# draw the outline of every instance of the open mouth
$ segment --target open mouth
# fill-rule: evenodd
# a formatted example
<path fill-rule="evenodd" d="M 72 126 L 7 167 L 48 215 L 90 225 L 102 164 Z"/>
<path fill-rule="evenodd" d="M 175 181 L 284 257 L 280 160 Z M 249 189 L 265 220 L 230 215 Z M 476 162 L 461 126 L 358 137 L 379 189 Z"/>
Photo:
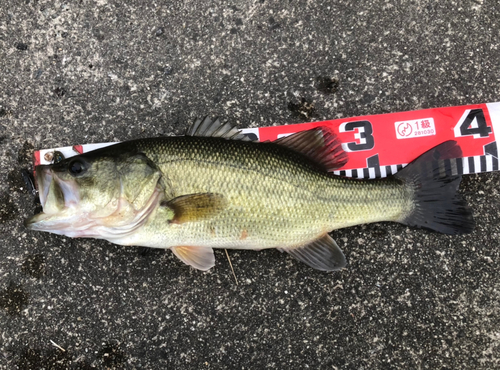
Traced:
<path fill-rule="evenodd" d="M 65 181 L 59 178 L 55 172 L 48 166 L 41 165 L 36 167 L 36 177 L 39 194 L 44 213 L 51 214 L 59 212 L 64 208 L 68 208 L 76 206 L 78 203 L 78 190 L 74 181 Z"/>
<path fill-rule="evenodd" d="M 36 183 L 37 189 L 39 193 L 40 201 L 43 208 L 45 208 L 46 203 L 50 185 L 52 181 L 53 176 L 52 175 L 52 171 L 46 166 L 40 165 L 35 168 L 36 176 Z"/>
<path fill-rule="evenodd" d="M 78 205 L 78 190 L 74 181 L 65 181 L 60 179 L 50 165 L 41 165 L 36 167 L 36 182 L 43 211 L 27 220 L 24 225 L 30 229 L 39 229 L 44 230 L 62 226 L 52 217 L 57 217 L 63 213 L 72 213 L 71 209 Z"/>
<path fill-rule="evenodd" d="M 25 225 L 28 229 L 53 233 L 73 237 L 97 237 L 109 240 L 121 240 L 122 243 L 127 242 L 127 237 L 143 226 L 162 198 L 164 191 L 161 186 L 157 186 L 148 200 L 140 209 L 136 209 L 126 198 L 117 194 L 108 198 L 106 203 L 102 205 L 98 204 L 101 199 L 85 198 L 85 193 L 79 186 L 76 180 L 66 172 L 60 171 L 52 165 L 42 165 L 36 167 L 36 181 L 41 203 L 43 208 L 42 212 L 25 221 Z"/>

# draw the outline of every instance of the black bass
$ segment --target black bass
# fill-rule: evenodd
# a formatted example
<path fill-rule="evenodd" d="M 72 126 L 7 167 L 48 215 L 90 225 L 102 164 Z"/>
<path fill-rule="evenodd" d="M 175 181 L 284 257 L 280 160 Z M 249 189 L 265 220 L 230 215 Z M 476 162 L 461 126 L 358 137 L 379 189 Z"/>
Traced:
<path fill-rule="evenodd" d="M 104 239 L 117 244 L 171 249 L 178 258 L 197 269 L 208 270 L 215 264 L 213 248 L 261 249 L 277 248 L 316 269 L 330 271 L 341 269 L 346 263 L 343 253 L 328 233 L 339 228 L 380 221 L 393 221 L 412 226 L 429 228 L 447 234 L 458 234 L 472 231 L 474 225 L 470 211 L 457 194 L 461 176 L 440 177 L 439 160 L 461 156 L 460 148 L 453 141 L 444 143 L 424 154 L 395 175 L 385 179 L 364 181 L 335 176 L 331 172 L 346 163 L 347 157 L 334 133 L 323 127 L 297 133 L 273 142 L 249 142 L 235 127 L 207 119 L 195 121 L 186 136 L 143 139 L 124 142 L 66 159 L 61 158 L 52 164 L 36 166 L 36 179 L 43 211 L 26 221 L 28 229 L 51 232 L 72 237 L 87 237 Z"/>

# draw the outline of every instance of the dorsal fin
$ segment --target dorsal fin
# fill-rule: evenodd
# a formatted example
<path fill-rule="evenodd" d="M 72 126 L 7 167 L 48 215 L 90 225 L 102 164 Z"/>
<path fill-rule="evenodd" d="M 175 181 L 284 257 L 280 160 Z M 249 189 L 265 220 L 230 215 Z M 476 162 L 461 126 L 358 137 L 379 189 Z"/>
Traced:
<path fill-rule="evenodd" d="M 305 131 L 302 131 L 279 139 L 273 142 L 292 149 L 305 155 L 319 164 L 327 171 L 330 172 L 339 169 L 347 163 L 348 159 L 348 155 L 343 149 L 340 141 L 335 133 L 331 131 L 328 127 L 322 126 Z"/>
<path fill-rule="evenodd" d="M 197 118 L 189 128 L 186 132 L 186 136 L 211 137 L 219 137 L 227 139 L 247 141 L 251 141 L 246 135 L 242 134 L 240 130 L 234 125 L 227 123 L 222 124 L 218 117 L 213 121 L 208 117 L 202 118 L 204 119 Z"/>

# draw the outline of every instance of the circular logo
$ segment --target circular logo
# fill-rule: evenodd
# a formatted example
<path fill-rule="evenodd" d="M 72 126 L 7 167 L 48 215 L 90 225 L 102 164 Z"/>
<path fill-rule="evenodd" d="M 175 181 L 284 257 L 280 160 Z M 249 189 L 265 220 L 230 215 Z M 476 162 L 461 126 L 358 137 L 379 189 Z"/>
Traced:
<path fill-rule="evenodd" d="M 408 122 L 404 122 L 400 124 L 399 123 L 397 130 L 399 135 L 405 137 L 409 137 L 412 133 L 413 130 L 411 124 Z"/>

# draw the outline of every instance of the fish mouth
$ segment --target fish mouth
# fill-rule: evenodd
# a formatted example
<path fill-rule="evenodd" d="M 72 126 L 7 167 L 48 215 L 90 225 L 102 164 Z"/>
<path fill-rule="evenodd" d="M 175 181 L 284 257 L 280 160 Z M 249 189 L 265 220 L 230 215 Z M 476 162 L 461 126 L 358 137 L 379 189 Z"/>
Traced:
<path fill-rule="evenodd" d="M 43 211 L 25 221 L 25 226 L 29 229 L 55 232 L 53 230 L 62 226 L 60 220 L 62 216 L 74 212 L 79 200 L 78 189 L 74 181 L 65 181 L 59 178 L 56 172 L 52 169 L 50 165 L 40 165 L 35 168 L 36 183 Z"/>
<path fill-rule="evenodd" d="M 52 170 L 46 166 L 40 165 L 35 168 L 35 173 L 37 189 L 39 193 L 40 201 L 43 208 L 44 208 L 46 203 L 50 185 L 52 181 L 53 176 L 52 174 Z"/>
<path fill-rule="evenodd" d="M 143 206 L 139 209 L 135 209 L 131 203 L 124 197 L 113 199 L 107 204 L 103 205 L 96 210 L 85 209 L 90 200 L 86 199 L 84 189 L 80 190 L 78 183 L 71 178 L 64 178 L 65 176 L 50 165 L 40 165 L 35 168 L 37 186 L 43 211 L 26 220 L 24 224 L 29 230 L 42 231 L 73 237 L 95 237 L 125 244 L 130 243 L 130 235 L 143 226 L 151 214 L 160 203 L 164 194 L 163 186 L 158 185 Z"/>

